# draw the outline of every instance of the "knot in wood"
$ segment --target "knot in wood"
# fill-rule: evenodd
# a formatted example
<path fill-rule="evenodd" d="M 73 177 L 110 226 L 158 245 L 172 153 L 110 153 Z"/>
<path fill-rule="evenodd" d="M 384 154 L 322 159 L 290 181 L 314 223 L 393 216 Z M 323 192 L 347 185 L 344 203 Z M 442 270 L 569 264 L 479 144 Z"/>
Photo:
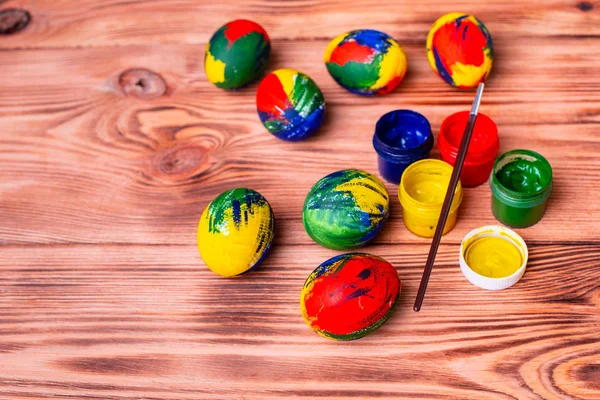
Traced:
<path fill-rule="evenodd" d="M 156 154 L 152 163 L 153 165 L 154 175 L 165 179 L 178 181 L 185 180 L 203 171 L 206 167 L 206 162 L 207 150 L 201 147 L 193 145 L 175 145 Z"/>
<path fill-rule="evenodd" d="M 153 99 L 163 96 L 167 90 L 167 86 L 163 78 L 158 74 L 147 69 L 139 68 L 133 68 L 122 73 L 119 78 L 119 84 L 124 93 L 128 96 L 132 96 L 142 99 Z"/>
<path fill-rule="evenodd" d="M 0 35 L 8 35 L 13 34 L 19 32 L 25 28 L 29 23 L 31 19 L 31 15 L 27 10 L 16 8 L 12 8 L 8 9 L 0 10 Z"/>
<path fill-rule="evenodd" d="M 576 6 L 578 9 L 584 12 L 590 11 L 593 10 L 594 6 L 593 3 L 586 1 L 582 1 L 578 3 L 577 2 Z"/>

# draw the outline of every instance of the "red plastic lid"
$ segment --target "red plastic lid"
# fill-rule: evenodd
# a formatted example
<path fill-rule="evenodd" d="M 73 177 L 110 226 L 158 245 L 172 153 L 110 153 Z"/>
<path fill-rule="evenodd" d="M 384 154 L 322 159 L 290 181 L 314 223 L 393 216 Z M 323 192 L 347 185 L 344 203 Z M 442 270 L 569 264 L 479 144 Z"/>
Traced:
<path fill-rule="evenodd" d="M 484 162 L 495 158 L 499 149 L 498 129 L 493 120 L 484 114 L 479 112 L 474 128 L 466 159 L 465 161 L 470 163 L 475 162 Z M 458 151 L 469 116 L 469 111 L 464 111 L 455 113 L 447 117 L 442 123 L 438 140 L 438 145 L 440 152 L 453 159 L 456 158 Z"/>

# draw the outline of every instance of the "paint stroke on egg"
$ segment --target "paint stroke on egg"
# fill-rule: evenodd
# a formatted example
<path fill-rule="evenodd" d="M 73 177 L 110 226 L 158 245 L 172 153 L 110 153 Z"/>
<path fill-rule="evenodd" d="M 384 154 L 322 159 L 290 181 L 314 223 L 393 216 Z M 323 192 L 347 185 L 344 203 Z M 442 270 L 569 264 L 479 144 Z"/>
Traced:
<path fill-rule="evenodd" d="M 365 244 L 376 236 L 382 228 L 389 215 L 389 195 L 383 183 L 373 175 L 364 171 L 353 169 L 348 169 L 335 172 L 321 179 L 313 186 L 304 203 L 303 220 L 306 231 L 313 240 L 325 247 L 333 249 L 347 249 L 359 247 Z"/>
<path fill-rule="evenodd" d="M 321 336 L 337 340 L 354 340 L 362 337 L 379 328 L 391 315 L 400 297 L 401 282 L 394 267 L 382 258 L 364 253 L 348 253 L 331 258 L 315 269 L 306 280 L 301 295 L 301 310 L 306 323 Z"/>
<path fill-rule="evenodd" d="M 227 24 L 224 28 L 223 34 L 227 38 L 228 42 L 228 47 L 231 48 L 237 40 L 247 35 L 252 35 L 253 33 L 257 33 L 261 35 L 268 40 L 268 36 L 266 31 L 259 25 L 251 21 L 245 20 L 237 20 Z"/>
<path fill-rule="evenodd" d="M 494 55 L 491 35 L 483 23 L 474 16 L 462 13 L 450 13 L 443 16 L 436 21 L 430 31 L 427 38 L 427 51 L 429 62 L 432 68 L 444 81 L 453 86 L 461 88 L 473 88 L 486 79 L 491 71 Z"/>
<path fill-rule="evenodd" d="M 224 25 L 212 36 L 207 46 L 205 56 L 205 71 L 209 81 L 219 87 L 225 89 L 234 89 L 242 87 L 257 79 L 266 66 L 270 53 L 270 40 L 266 32 L 260 25 L 248 20 L 235 20 Z"/>
<path fill-rule="evenodd" d="M 198 230 L 198 247 L 201 255 L 207 266 L 216 273 L 225 276 L 234 276 L 247 272 L 261 263 L 270 248 L 274 233 L 274 219 L 272 210 L 268 202 L 260 193 L 250 189 L 239 188 L 224 192 L 212 201 L 204 211 L 200 219 Z"/>
<path fill-rule="evenodd" d="M 364 95 L 385 94 L 395 89 L 405 76 L 407 68 L 407 58 L 401 46 L 392 38 L 386 34 L 375 30 L 357 30 L 340 35 L 331 41 L 325 51 L 324 60 L 330 74 L 340 86 L 353 93 Z"/>
<path fill-rule="evenodd" d="M 315 133 L 323 122 L 325 109 L 325 101 L 321 91 L 315 82 L 308 76 L 298 71 L 291 69 L 279 69 L 266 76 L 259 86 L 256 97 L 257 109 L 260 119 L 269 132 L 281 139 L 289 141 L 295 141 L 304 139 Z"/>

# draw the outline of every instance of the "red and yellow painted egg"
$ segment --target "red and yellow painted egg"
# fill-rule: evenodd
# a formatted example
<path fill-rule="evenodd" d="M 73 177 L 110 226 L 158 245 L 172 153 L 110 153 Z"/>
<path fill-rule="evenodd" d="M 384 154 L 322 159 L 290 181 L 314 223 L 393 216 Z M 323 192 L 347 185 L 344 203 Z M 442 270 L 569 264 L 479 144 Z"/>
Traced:
<path fill-rule="evenodd" d="M 251 189 L 237 188 L 224 192 L 214 199 L 205 209 L 200 219 L 197 234 L 197 243 L 200 254 L 205 263 L 213 272 L 226 277 L 236 276 L 247 272 L 259 265 L 268 252 L 274 235 L 274 218 L 272 210 L 266 199 L 259 193 Z"/>
<path fill-rule="evenodd" d="M 380 257 L 365 253 L 347 253 L 332 258 L 324 262 L 311 273 L 304 284 L 301 295 L 301 310 L 306 323 L 315 331 L 322 336 L 337 340 L 352 340 L 360 338 L 379 328 L 391 315 L 400 298 L 401 282 L 395 268 L 388 262 Z"/>
<path fill-rule="evenodd" d="M 229 22 L 214 33 L 207 46 L 205 56 L 205 70 L 208 80 L 219 88 L 226 89 L 236 89 L 244 86 L 259 78 L 267 64 L 270 54 L 270 40 L 265 30 L 255 22 L 240 19 Z"/>
<path fill-rule="evenodd" d="M 444 15 L 435 22 L 428 35 L 426 44 L 429 63 L 435 73 L 450 85 L 463 89 L 473 88 L 486 79 L 491 72 L 494 55 L 491 35 L 483 23 L 474 16 L 457 12 Z"/>

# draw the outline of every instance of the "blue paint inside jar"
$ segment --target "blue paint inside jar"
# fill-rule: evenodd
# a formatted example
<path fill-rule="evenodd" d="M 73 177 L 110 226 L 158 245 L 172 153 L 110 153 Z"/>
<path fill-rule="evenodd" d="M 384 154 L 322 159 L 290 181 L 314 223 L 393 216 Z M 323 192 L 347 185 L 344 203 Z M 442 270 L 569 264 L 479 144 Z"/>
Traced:
<path fill-rule="evenodd" d="M 377 123 L 373 140 L 373 145 L 378 155 L 378 161 L 379 171 L 382 177 L 391 183 L 399 184 L 402 174 L 407 167 L 414 162 L 428 157 L 433 145 L 433 137 L 428 120 L 421 114 L 411 110 L 396 110 L 383 115 Z"/>

